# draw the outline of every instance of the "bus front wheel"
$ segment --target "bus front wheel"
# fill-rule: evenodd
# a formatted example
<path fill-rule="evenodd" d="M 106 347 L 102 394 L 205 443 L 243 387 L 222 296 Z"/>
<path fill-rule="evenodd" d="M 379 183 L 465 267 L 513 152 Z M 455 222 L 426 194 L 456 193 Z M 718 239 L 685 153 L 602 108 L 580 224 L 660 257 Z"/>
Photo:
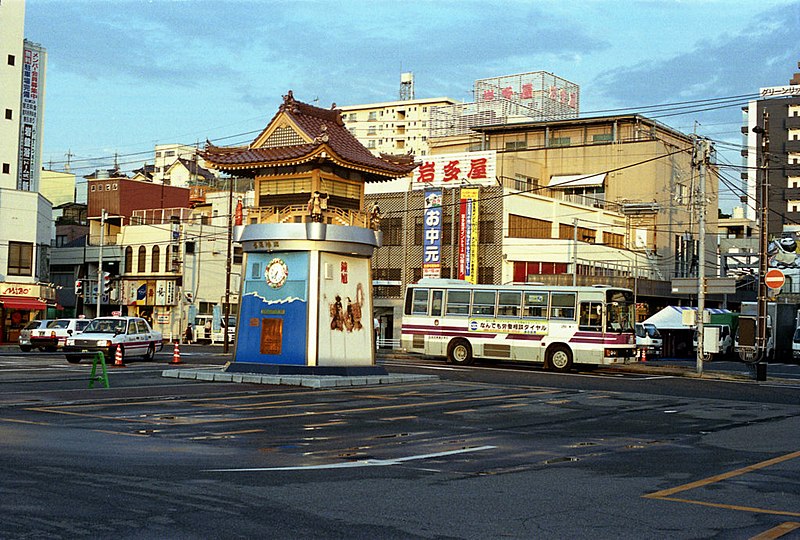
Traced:
<path fill-rule="evenodd" d="M 547 365 L 548 369 L 557 372 L 567 372 L 572 368 L 573 360 L 571 351 L 566 346 L 554 346 L 548 353 L 548 360 Z"/>
<path fill-rule="evenodd" d="M 461 365 L 470 365 L 473 361 L 472 350 L 470 344 L 465 340 L 456 340 L 449 346 L 448 359 L 452 364 Z"/>

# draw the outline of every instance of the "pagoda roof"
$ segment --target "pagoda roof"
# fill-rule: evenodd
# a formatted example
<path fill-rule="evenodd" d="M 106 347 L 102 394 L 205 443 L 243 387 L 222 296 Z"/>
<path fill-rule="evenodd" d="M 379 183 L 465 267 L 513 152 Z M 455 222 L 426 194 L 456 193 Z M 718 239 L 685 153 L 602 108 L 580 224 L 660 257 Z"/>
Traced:
<path fill-rule="evenodd" d="M 207 164 L 216 169 L 232 172 L 241 172 L 266 167 L 298 165 L 320 159 L 325 159 L 345 168 L 357 170 L 388 179 L 404 176 L 410 173 L 417 165 L 409 156 L 404 159 L 393 156 L 375 156 L 345 128 L 341 113 L 334 104 L 331 109 L 324 109 L 297 101 L 289 91 L 278 111 L 266 127 L 248 146 L 236 147 L 218 147 L 207 141 L 205 150 L 201 154 Z"/>

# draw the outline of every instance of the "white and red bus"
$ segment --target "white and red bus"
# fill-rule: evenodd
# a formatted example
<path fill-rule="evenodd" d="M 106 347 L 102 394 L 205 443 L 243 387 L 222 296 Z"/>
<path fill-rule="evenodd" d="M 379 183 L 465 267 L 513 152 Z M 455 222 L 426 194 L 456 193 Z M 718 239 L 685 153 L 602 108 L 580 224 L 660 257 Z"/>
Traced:
<path fill-rule="evenodd" d="M 634 294 L 628 289 L 605 286 L 547 286 L 540 284 L 476 285 L 461 280 L 445 279 L 423 279 L 407 287 L 402 325 L 401 347 L 409 352 L 444 358 L 455 364 L 470 364 L 476 359 L 493 359 L 539 363 L 554 371 L 569 371 L 574 364 L 605 365 L 635 361 Z"/>

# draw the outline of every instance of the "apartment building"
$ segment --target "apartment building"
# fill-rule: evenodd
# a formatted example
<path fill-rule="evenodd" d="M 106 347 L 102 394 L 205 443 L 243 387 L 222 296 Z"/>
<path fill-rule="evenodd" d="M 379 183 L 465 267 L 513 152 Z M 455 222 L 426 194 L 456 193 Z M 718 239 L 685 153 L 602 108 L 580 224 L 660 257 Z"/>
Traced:
<path fill-rule="evenodd" d="M 429 153 L 428 141 L 431 111 L 437 106 L 454 105 L 456 101 L 446 97 L 401 100 L 339 107 L 346 127 L 359 141 L 375 155 L 386 154 L 396 155 L 409 154 L 416 156 L 423 156 Z"/>

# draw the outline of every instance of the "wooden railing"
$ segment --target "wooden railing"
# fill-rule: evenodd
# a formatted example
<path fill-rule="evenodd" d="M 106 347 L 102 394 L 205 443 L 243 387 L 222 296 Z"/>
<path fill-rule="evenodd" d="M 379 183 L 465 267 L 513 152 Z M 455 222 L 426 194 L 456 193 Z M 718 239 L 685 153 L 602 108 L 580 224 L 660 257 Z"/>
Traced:
<path fill-rule="evenodd" d="M 248 210 L 249 223 L 305 223 L 313 222 L 306 205 L 292 205 L 284 207 L 271 207 L 253 208 Z M 322 221 L 329 224 L 368 227 L 368 213 L 338 208 L 329 208 L 322 212 Z"/>

